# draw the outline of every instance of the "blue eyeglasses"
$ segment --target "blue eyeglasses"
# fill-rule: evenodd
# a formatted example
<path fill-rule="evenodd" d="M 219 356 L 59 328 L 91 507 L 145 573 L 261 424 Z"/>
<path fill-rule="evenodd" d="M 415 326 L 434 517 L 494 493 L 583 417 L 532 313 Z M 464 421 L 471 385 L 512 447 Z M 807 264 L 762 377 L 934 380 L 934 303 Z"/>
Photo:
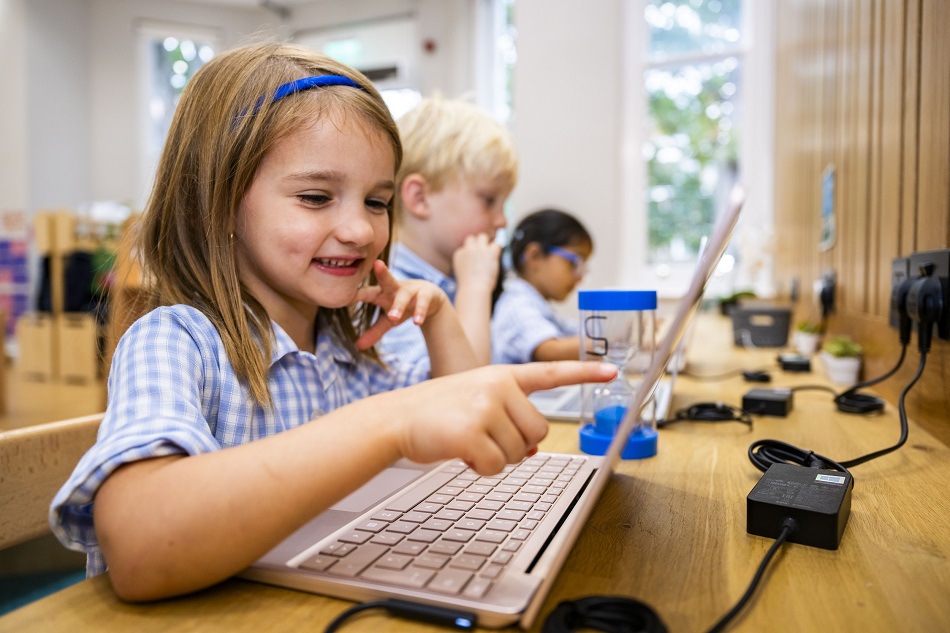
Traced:
<path fill-rule="evenodd" d="M 579 255 L 566 249 L 556 246 L 551 246 L 547 248 L 547 253 L 560 257 L 568 262 L 572 265 L 573 271 L 576 276 L 582 276 L 586 271 L 586 261 Z"/>

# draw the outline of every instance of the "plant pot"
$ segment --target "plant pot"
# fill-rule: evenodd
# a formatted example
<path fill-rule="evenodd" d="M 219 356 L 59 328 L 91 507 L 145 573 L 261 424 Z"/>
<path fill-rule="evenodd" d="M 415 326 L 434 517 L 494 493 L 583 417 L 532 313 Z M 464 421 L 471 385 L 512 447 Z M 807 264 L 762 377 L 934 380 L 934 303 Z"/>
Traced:
<path fill-rule="evenodd" d="M 822 350 L 821 358 L 829 380 L 838 385 L 855 385 L 858 381 L 858 377 L 861 365 L 861 357 L 836 357 Z"/>
<path fill-rule="evenodd" d="M 817 351 L 820 340 L 820 335 L 816 333 L 797 331 L 793 335 L 793 341 L 796 351 L 803 356 L 810 357 Z"/>

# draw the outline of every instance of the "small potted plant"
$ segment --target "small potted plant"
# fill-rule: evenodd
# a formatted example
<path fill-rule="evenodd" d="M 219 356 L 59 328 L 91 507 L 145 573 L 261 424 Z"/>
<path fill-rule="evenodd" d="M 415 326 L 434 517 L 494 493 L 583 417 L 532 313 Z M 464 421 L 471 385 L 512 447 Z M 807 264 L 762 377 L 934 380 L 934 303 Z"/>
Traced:
<path fill-rule="evenodd" d="M 811 321 L 802 321 L 797 324 L 795 332 L 793 336 L 793 342 L 798 353 L 803 356 L 812 356 L 817 350 L 821 335 L 821 324 Z"/>
<path fill-rule="evenodd" d="M 723 316 L 730 316 L 742 299 L 753 299 L 757 297 L 756 293 L 750 290 L 741 290 L 725 296 L 719 299 L 720 311 Z"/>
<path fill-rule="evenodd" d="M 862 346 L 846 335 L 838 335 L 827 340 L 822 347 L 821 357 L 829 379 L 835 384 L 844 385 L 851 385 L 857 382 L 861 364 L 863 350 Z"/>

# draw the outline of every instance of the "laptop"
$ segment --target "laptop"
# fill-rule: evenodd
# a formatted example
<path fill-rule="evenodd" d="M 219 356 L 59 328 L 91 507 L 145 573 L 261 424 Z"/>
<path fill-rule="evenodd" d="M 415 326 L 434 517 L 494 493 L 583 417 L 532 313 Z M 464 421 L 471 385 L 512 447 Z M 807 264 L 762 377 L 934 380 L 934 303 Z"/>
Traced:
<path fill-rule="evenodd" d="M 551 421 L 579 422 L 581 418 L 582 398 L 582 389 L 580 385 L 570 385 L 553 389 L 535 392 L 529 395 L 529 399 L 542 414 Z M 647 406 L 644 411 L 644 419 L 664 419 L 669 411 L 673 388 L 675 383 L 676 373 L 670 372 L 669 377 L 661 380 L 656 386 L 653 393 L 654 406 Z"/>
<path fill-rule="evenodd" d="M 499 628 L 517 623 L 525 629 L 532 627 L 545 598 L 620 459 L 623 447 L 653 389 L 637 389 L 615 438 L 604 456 L 538 453 L 492 477 L 479 476 L 458 459 L 427 466 L 400 460 L 343 500 L 317 516 L 240 574 L 245 579 L 356 601 L 397 598 L 473 614 L 479 627 Z M 704 290 L 733 232 L 745 195 L 736 186 L 700 259 L 688 290 L 681 301 L 645 375 L 644 384 L 658 385 L 697 308 Z"/>
<path fill-rule="evenodd" d="M 582 407 L 584 387 L 580 385 L 569 385 L 552 389 L 538 391 L 529 395 L 529 399 L 542 414 L 551 421 L 580 422 L 582 415 Z M 663 420 L 669 415 L 676 378 L 686 365 L 686 350 L 692 331 L 692 326 L 688 324 L 686 333 L 681 338 L 666 368 L 666 376 L 655 386 L 652 399 L 643 410 L 641 417 L 645 420 Z M 661 340 L 670 324 L 663 322 L 656 337 Z M 703 237 L 700 246 L 698 255 L 702 256 L 708 237 Z"/>
<path fill-rule="evenodd" d="M 542 414 L 551 421 L 576 422 L 581 421 L 583 392 L 581 385 L 569 385 L 553 389 L 537 391 L 529 395 L 529 399 Z M 643 411 L 642 418 L 646 420 L 654 419 L 659 420 L 665 419 L 669 413 L 673 390 L 679 370 L 679 365 L 672 360 L 667 369 L 667 377 L 662 378 L 653 390 L 652 402 L 647 403 Z"/>

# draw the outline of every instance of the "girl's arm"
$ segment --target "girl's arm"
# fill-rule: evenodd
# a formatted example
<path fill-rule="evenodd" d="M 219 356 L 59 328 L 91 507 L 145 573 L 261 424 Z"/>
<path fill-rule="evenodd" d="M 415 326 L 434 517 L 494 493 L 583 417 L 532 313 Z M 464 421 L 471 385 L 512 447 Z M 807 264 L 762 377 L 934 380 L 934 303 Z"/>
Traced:
<path fill-rule="evenodd" d="M 480 474 L 489 475 L 533 452 L 546 433 L 547 423 L 525 394 L 562 385 L 611 380 L 616 372 L 610 365 L 580 361 L 565 363 L 539 363 L 516 366 L 490 366 L 366 398 L 339 409 L 300 427 L 251 443 L 207 454 L 155 458 L 127 464 L 108 477 L 95 497 L 95 528 L 114 588 L 121 598 L 135 601 L 159 599 L 199 590 L 232 576 L 264 554 L 315 515 L 335 503 L 402 456 L 424 464 L 459 456 Z"/>
<path fill-rule="evenodd" d="M 454 304 L 464 331 L 470 342 L 480 366 L 491 362 L 491 298 L 497 279 L 500 263 L 501 246 L 491 241 L 485 233 L 466 237 L 463 245 L 453 255 L 453 271 L 458 285 Z"/>
<path fill-rule="evenodd" d="M 574 360 L 579 359 L 580 351 L 579 336 L 565 336 L 546 340 L 537 346 L 533 352 L 532 356 L 534 361 Z"/>
<path fill-rule="evenodd" d="M 468 338 L 460 322 L 458 314 L 443 291 L 430 282 L 415 280 L 397 280 L 392 276 L 384 262 L 378 261 L 373 265 L 379 285 L 360 290 L 357 300 L 380 306 L 385 312 L 370 329 L 355 342 L 357 346 L 364 349 L 376 343 L 386 331 L 410 317 L 421 329 L 428 349 L 432 377 L 443 376 L 473 368 L 479 365 Z"/>

